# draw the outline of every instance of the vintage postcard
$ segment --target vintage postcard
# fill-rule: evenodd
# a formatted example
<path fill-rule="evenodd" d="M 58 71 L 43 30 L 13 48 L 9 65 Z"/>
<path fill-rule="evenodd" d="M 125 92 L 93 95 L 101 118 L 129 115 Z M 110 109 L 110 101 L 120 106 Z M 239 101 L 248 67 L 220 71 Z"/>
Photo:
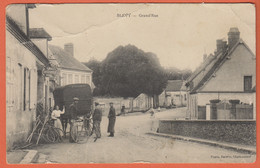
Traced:
<path fill-rule="evenodd" d="M 6 8 L 5 36 L 6 40 L 6 152 L 8 164 L 22 164 L 81 163 L 85 164 L 94 163 L 254 163 L 256 159 L 256 9 L 253 3 L 155 3 L 140 3 L 124 4 L 116 3 L 94 4 L 37 4 L 29 3 L 27 4 L 10 4 Z"/>

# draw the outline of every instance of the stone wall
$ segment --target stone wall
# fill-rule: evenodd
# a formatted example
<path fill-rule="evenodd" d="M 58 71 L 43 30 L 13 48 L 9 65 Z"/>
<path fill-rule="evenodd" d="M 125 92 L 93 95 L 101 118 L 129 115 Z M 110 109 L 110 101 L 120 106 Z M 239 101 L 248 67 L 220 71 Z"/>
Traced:
<path fill-rule="evenodd" d="M 240 120 L 227 121 L 221 120 L 210 121 L 204 120 L 160 120 L 159 125 L 159 132 L 190 137 L 205 139 L 217 141 L 233 143 L 248 145 L 256 145 L 256 121 Z"/>
<path fill-rule="evenodd" d="M 125 108 L 125 111 L 126 113 L 131 112 L 131 105 L 132 99 L 130 98 L 125 99 L 121 97 L 112 98 L 100 97 L 94 97 L 93 102 L 98 102 L 102 104 L 102 106 L 101 106 L 103 113 L 102 111 L 103 116 L 107 116 L 109 112 L 110 107 L 109 103 L 112 102 L 113 102 L 113 105 L 115 109 L 116 113 L 117 114 L 121 113 L 121 109 L 124 104 Z"/>

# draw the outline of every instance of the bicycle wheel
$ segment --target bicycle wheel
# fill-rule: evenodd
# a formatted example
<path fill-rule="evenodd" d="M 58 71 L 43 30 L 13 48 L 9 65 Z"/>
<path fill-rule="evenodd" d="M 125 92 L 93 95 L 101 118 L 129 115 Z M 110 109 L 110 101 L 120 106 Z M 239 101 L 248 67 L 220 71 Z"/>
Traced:
<path fill-rule="evenodd" d="M 78 127 L 77 126 L 73 126 L 71 129 L 71 136 L 74 142 L 78 142 L 79 138 L 78 140 Z"/>
<path fill-rule="evenodd" d="M 85 124 L 86 137 L 87 136 L 91 136 L 93 133 L 93 125 L 92 120 L 87 120 Z"/>
<path fill-rule="evenodd" d="M 54 126 L 53 130 L 55 133 L 55 138 L 56 140 L 54 141 L 58 142 L 62 141 L 62 136 L 64 133 L 65 132 L 61 129 L 59 128 L 55 128 Z"/>
<path fill-rule="evenodd" d="M 56 137 L 55 132 L 53 129 L 53 128 L 50 127 L 47 131 L 46 134 L 47 140 L 52 143 L 54 143 L 56 141 Z"/>

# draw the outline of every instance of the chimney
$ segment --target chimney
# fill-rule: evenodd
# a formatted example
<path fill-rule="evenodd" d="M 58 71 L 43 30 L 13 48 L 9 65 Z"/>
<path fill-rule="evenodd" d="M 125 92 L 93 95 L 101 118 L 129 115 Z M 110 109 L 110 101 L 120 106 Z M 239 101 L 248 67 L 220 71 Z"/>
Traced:
<path fill-rule="evenodd" d="M 73 58 L 74 56 L 74 48 L 73 43 L 68 43 L 64 44 L 64 50 L 69 53 Z"/>
<path fill-rule="evenodd" d="M 227 41 L 226 41 L 222 39 L 218 39 L 217 41 L 216 39 L 216 44 L 217 50 L 216 48 L 216 53 L 222 52 L 226 52 L 225 51 L 227 47 Z"/>
<path fill-rule="evenodd" d="M 228 33 L 228 47 L 229 49 L 233 48 L 233 47 L 240 39 L 240 33 L 237 27 L 232 27 Z"/>
<path fill-rule="evenodd" d="M 223 41 L 222 50 L 224 53 L 227 49 L 227 41 L 225 41 L 227 40 Z"/>

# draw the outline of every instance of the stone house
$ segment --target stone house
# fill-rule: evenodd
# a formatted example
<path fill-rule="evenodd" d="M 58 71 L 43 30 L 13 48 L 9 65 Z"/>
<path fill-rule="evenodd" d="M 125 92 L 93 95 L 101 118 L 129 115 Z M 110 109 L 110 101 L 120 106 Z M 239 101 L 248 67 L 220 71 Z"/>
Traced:
<path fill-rule="evenodd" d="M 6 9 L 6 122 L 6 132 L 7 150 L 11 149 L 18 144 L 25 141 L 32 127 L 33 123 L 36 119 L 37 92 L 38 79 L 43 67 L 49 67 L 49 61 L 44 53 L 29 37 L 29 9 L 36 7 L 32 4 L 11 4 Z"/>
<path fill-rule="evenodd" d="M 240 33 L 238 28 L 230 28 L 230 30 L 228 33 L 228 42 L 223 40 L 217 40 L 216 44 L 217 48 L 214 54 L 209 55 L 208 57 L 204 56 L 204 61 L 194 72 L 186 81 L 186 85 L 188 92 L 188 103 L 187 118 L 194 119 L 198 119 L 199 117 L 200 109 L 210 103 L 210 100 L 216 99 L 222 101 L 233 100 L 235 99 L 247 104 L 254 104 L 254 119 L 255 117 L 255 103 L 256 103 L 254 98 L 255 92 L 253 88 L 256 84 L 256 57 L 244 41 L 240 37 Z"/>
<path fill-rule="evenodd" d="M 59 77 L 58 81 L 59 85 L 60 86 L 64 86 L 64 85 L 80 83 L 85 83 L 90 85 L 93 90 L 95 86 L 92 81 L 92 75 L 93 71 L 83 64 L 77 60 L 74 56 L 74 47 L 72 43 L 69 43 L 64 45 L 64 49 L 58 46 L 53 45 L 49 45 L 50 58 L 51 56 L 53 61 L 54 59 L 59 69 L 58 75 Z"/>

